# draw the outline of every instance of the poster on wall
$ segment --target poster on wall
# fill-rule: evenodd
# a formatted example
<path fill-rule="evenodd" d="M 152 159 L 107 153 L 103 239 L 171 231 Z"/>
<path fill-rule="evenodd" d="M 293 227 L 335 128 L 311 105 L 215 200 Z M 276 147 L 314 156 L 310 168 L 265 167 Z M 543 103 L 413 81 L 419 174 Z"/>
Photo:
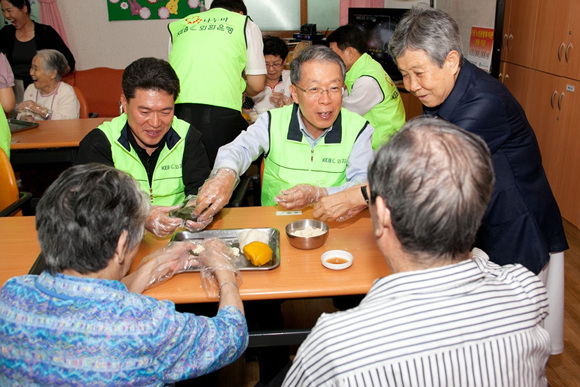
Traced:
<path fill-rule="evenodd" d="M 494 36 L 494 28 L 488 28 L 472 26 L 469 47 L 467 58 L 470 62 L 486 72 L 490 72 L 492 55 Z"/>
<path fill-rule="evenodd" d="M 107 0 L 109 21 L 130 20 L 148 20 L 171 19 L 180 19 L 192 14 L 206 11 L 205 0 Z"/>

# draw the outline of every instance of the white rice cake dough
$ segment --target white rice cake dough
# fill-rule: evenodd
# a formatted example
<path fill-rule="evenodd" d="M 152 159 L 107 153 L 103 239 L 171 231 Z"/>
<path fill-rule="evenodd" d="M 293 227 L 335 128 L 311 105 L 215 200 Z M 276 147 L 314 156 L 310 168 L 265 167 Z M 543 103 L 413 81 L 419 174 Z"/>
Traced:
<path fill-rule="evenodd" d="M 243 251 L 244 246 L 252 242 L 258 241 L 269 245 L 269 238 L 266 232 L 258 230 L 253 229 L 249 229 L 244 231 L 239 234 L 239 250 Z"/>

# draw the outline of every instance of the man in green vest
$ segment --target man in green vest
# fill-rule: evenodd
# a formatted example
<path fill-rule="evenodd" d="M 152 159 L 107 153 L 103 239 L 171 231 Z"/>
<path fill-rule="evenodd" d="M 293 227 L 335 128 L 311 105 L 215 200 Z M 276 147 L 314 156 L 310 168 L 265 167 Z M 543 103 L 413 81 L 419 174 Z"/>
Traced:
<path fill-rule="evenodd" d="M 200 190 L 196 211 L 201 214 L 200 221 L 207 219 L 220 210 L 229 200 L 240 174 L 246 171 L 252 161 L 264 154 L 264 170 L 262 188 L 262 205 L 279 205 L 287 209 L 300 209 L 322 198 L 366 181 L 368 164 L 372 156 L 371 140 L 373 129 L 364 118 L 341 107 L 345 68 L 343 60 L 328 48 L 321 45 L 312 45 L 301 52 L 291 63 L 291 93 L 294 104 L 271 110 L 260 115 L 256 123 L 243 132 L 232 142 L 220 148 L 211 177 Z"/>
<path fill-rule="evenodd" d="M 373 149 L 376 150 L 388 141 L 390 137 L 400 129 L 405 124 L 405 112 L 403 103 L 396 86 L 380 64 L 367 54 L 367 46 L 364 34 L 358 27 L 351 25 L 345 25 L 336 29 L 327 39 L 330 48 L 342 58 L 345 63 L 347 71 L 345 81 L 346 90 L 342 106 L 351 111 L 358 113 L 368 120 L 375 129 L 372 142 Z"/>
<path fill-rule="evenodd" d="M 171 48 L 168 60 L 180 78 L 182 92 L 176 102 L 176 115 L 195 126 L 202 134 L 202 140 L 206 149 L 210 163 L 213 163 L 219 147 L 232 141 L 248 124 L 242 115 L 243 92 L 250 97 L 255 96 L 265 88 L 266 70 L 263 52 L 262 34 L 259 28 L 247 15 L 247 10 L 243 0 L 214 0 L 211 5 L 211 9 L 205 12 L 193 14 L 169 24 L 168 28 L 171 35 Z"/>
<path fill-rule="evenodd" d="M 110 121 L 106 121 L 89 133 L 81 142 L 75 164 L 81 164 L 94 162 L 112 166 L 133 176 L 141 188 L 149 197 L 153 205 L 151 213 L 146 223 L 146 228 L 158 236 L 170 235 L 180 226 L 193 230 L 202 228 L 207 225 L 189 221 L 184 224 L 181 219 L 169 217 L 168 212 L 178 207 L 185 199 L 187 195 L 196 194 L 209 173 L 209 164 L 201 138 L 201 134 L 190 124 L 174 116 L 174 103 L 180 91 L 179 79 L 169 63 L 163 60 L 154 58 L 141 58 L 129 65 L 123 73 L 121 102 L 124 113 Z"/>

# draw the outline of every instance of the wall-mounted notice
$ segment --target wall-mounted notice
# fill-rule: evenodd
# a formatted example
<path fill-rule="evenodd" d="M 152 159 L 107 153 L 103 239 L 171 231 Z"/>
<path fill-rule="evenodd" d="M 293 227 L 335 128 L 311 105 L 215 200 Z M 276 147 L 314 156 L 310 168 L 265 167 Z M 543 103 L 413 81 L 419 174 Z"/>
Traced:
<path fill-rule="evenodd" d="M 471 30 L 471 34 L 469 47 L 469 51 L 466 56 L 468 60 L 481 69 L 487 72 L 490 71 L 492 55 L 494 35 L 494 29 L 492 28 L 477 27 L 473 26 Z"/>

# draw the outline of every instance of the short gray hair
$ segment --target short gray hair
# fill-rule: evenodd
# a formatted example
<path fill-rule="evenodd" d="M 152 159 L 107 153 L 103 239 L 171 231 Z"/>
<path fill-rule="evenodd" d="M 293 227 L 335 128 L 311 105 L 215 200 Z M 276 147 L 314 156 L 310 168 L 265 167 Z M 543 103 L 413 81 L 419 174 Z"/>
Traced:
<path fill-rule="evenodd" d="M 310 61 L 314 61 L 335 63 L 340 66 L 342 75 L 342 80 L 344 80 L 346 72 L 346 68 L 344 63 L 340 57 L 328 47 L 321 45 L 311 45 L 301 51 L 297 57 L 293 58 L 290 64 L 290 78 L 292 84 L 297 85 L 301 80 L 301 72 L 303 64 Z"/>
<path fill-rule="evenodd" d="M 369 179 L 372 204 L 379 195 L 390 210 L 393 228 L 405 252 L 417 257 L 424 264 L 430 264 L 423 259 L 452 259 L 469 251 L 475 241 L 476 235 L 489 202 L 494 184 L 494 171 L 490 153 L 484 140 L 442 119 L 420 117 L 408 121 L 375 155 L 369 166 Z"/>
<path fill-rule="evenodd" d="M 397 25 L 393 35 L 389 41 L 388 50 L 390 54 L 396 62 L 398 57 L 402 56 L 407 49 L 416 50 L 424 50 L 430 58 L 442 67 L 448 54 L 454 50 L 458 52 L 460 56 L 459 66 L 464 65 L 464 57 L 462 51 L 462 44 L 458 26 L 454 19 L 444 12 L 440 10 L 429 8 L 422 8 L 414 7 L 405 13 Z"/>
<path fill-rule="evenodd" d="M 56 69 L 56 80 L 60 81 L 62 77 L 65 73 L 69 65 L 67 60 L 65 56 L 60 52 L 56 50 L 52 49 L 44 49 L 37 51 L 36 56 L 37 56 L 43 59 L 43 67 L 46 73 L 50 73 Z"/>
<path fill-rule="evenodd" d="M 139 189 L 134 179 L 124 172 L 102 164 L 91 163 L 74 166 L 64 171 L 48 189 L 39 201 L 36 212 L 36 226 L 41 249 L 44 256 L 47 270 L 52 274 L 68 269 L 84 274 L 97 272 L 107 267 L 115 252 L 119 238 L 124 230 L 128 232 L 127 251 L 131 250 L 139 244 L 143 236 L 145 221 L 149 213 L 150 205 L 145 193 Z"/>

